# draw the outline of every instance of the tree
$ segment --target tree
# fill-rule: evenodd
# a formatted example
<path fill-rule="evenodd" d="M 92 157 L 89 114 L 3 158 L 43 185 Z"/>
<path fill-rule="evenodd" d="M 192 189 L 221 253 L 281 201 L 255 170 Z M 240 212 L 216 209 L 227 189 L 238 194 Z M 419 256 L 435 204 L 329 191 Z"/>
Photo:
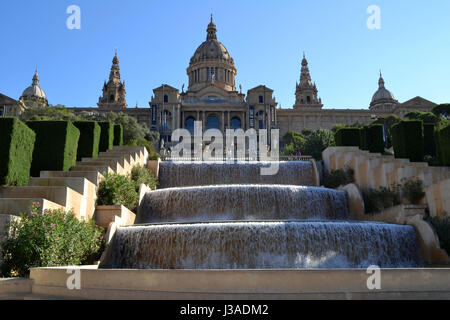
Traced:
<path fill-rule="evenodd" d="M 322 153 L 327 147 L 335 145 L 334 138 L 334 134 L 329 130 L 321 129 L 312 132 L 306 139 L 306 142 L 302 154 L 311 156 L 317 160 L 322 160 Z"/>
<path fill-rule="evenodd" d="M 382 124 L 384 127 L 385 132 L 386 130 L 386 147 L 389 149 L 392 145 L 391 130 L 393 126 L 401 121 L 401 120 L 397 115 L 393 114 L 392 114 L 385 117 L 381 117 L 372 123 L 375 124 Z"/>
<path fill-rule="evenodd" d="M 435 115 L 443 118 L 448 119 L 450 118 L 450 104 L 442 104 L 435 106 L 432 111 Z"/>
<path fill-rule="evenodd" d="M 79 120 L 78 116 L 71 111 L 67 110 L 64 105 L 58 105 L 56 106 L 52 106 L 40 108 L 29 108 L 24 111 L 20 117 L 22 121 L 37 120 L 55 120 L 74 121 Z"/>
<path fill-rule="evenodd" d="M 435 113 L 428 112 L 416 111 L 412 111 L 405 115 L 408 119 L 413 120 L 421 120 L 424 122 L 422 123 L 431 124 L 435 124 L 439 122 L 439 117 L 434 114 Z"/>
<path fill-rule="evenodd" d="M 295 155 L 299 152 L 301 152 L 304 147 L 306 141 L 302 134 L 299 133 L 294 131 L 289 131 L 285 134 L 284 138 L 285 144 L 286 142 L 285 153 L 287 155 Z"/>

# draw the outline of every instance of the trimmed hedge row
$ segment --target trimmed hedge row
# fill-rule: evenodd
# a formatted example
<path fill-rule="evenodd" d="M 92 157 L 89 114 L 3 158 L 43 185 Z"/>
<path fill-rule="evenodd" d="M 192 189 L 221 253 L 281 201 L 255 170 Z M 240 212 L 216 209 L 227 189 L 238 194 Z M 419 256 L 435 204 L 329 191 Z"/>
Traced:
<path fill-rule="evenodd" d="M 355 146 L 359 147 L 361 142 L 361 136 L 360 129 L 358 128 L 340 128 L 335 134 L 335 140 L 336 146 Z"/>
<path fill-rule="evenodd" d="M 99 125 L 96 121 L 76 121 L 72 123 L 80 130 L 80 138 L 78 144 L 77 157 L 77 161 L 81 161 L 83 157 L 90 158 L 98 158 L 101 129 Z"/>
<path fill-rule="evenodd" d="M 123 126 L 120 124 L 115 124 L 114 127 L 114 138 L 113 145 L 116 146 L 122 146 L 123 144 Z"/>
<path fill-rule="evenodd" d="M 434 157 L 436 156 L 436 143 L 434 135 L 435 128 L 435 124 L 425 124 L 424 122 L 424 154 L 427 155 Z"/>
<path fill-rule="evenodd" d="M 0 185 L 19 186 L 27 185 L 29 179 L 36 134 L 22 122 L 16 118 L 12 117 L 6 117 L 4 118 L 0 118 Z"/>
<path fill-rule="evenodd" d="M 335 140 L 336 146 L 356 146 L 363 150 L 367 150 L 373 153 L 384 153 L 384 142 L 383 125 L 379 124 L 373 124 L 373 125 L 362 127 L 364 128 L 342 128 L 338 130 L 335 134 Z"/>
<path fill-rule="evenodd" d="M 67 171 L 76 164 L 78 143 L 80 136 L 80 131 L 69 121 L 29 121 L 25 123 L 36 133 L 36 138 L 33 155 L 33 159 L 31 167 L 31 176 L 39 176 L 41 170 L 58 171 Z"/>
<path fill-rule="evenodd" d="M 100 128 L 101 126 L 101 131 L 99 147 L 99 152 L 105 152 L 109 150 L 113 149 L 114 135 L 114 124 L 111 122 L 99 122 Z"/>
<path fill-rule="evenodd" d="M 392 127 L 392 142 L 394 149 L 394 153 L 396 158 L 404 158 L 408 159 L 413 162 L 422 162 L 424 158 L 424 137 L 423 122 L 420 120 L 410 120 L 408 121 L 402 121 Z"/>
<path fill-rule="evenodd" d="M 436 146 L 437 152 L 437 156 L 439 160 L 439 164 L 443 166 L 450 166 L 450 125 L 435 130 Z"/>

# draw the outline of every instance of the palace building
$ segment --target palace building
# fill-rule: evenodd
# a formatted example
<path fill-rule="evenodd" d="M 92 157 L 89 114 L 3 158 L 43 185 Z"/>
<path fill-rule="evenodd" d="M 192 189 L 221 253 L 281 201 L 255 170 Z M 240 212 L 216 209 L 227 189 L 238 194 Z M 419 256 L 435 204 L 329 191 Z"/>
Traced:
<path fill-rule="evenodd" d="M 102 112 L 123 112 L 136 118 L 139 123 L 144 124 L 152 130 L 158 131 L 166 146 L 171 146 L 171 134 L 175 129 L 182 128 L 193 131 L 195 121 L 201 121 L 203 130 L 214 128 L 223 132 L 227 129 L 267 129 L 269 138 L 271 129 L 279 129 L 281 142 L 284 135 L 290 130 L 301 132 L 304 129 L 330 129 L 337 124 L 351 125 L 355 123 L 369 124 L 379 117 L 394 114 L 403 117 L 410 111 L 417 110 L 429 112 L 436 104 L 419 96 L 402 103 L 398 102 L 387 88 L 381 72 L 378 82 L 378 88 L 366 109 L 326 109 L 318 93 L 318 89 L 311 76 L 308 62 L 304 53 L 301 63 L 300 78 L 295 87 L 295 105 L 291 108 L 278 109 L 278 104 L 274 96 L 274 90 L 264 85 L 260 85 L 243 93 L 241 86 L 236 89 L 236 79 L 238 71 L 235 61 L 228 50 L 218 39 L 216 26 L 212 17 L 206 29 L 206 39 L 196 50 L 190 60 L 186 70 L 189 81 L 187 91 L 183 86 L 180 90 L 165 83 L 154 90 L 148 108 L 129 108 L 126 101 L 125 83 L 121 78 L 117 50 L 113 59 L 108 82 L 104 83 L 98 103 L 98 108 L 69 108 L 75 112 L 89 111 Z M 0 115 L 19 114 L 28 107 L 44 107 L 48 105 L 47 97 L 39 85 L 39 77 L 36 70 L 32 85 L 26 89 L 18 101 L 0 94 Z"/>

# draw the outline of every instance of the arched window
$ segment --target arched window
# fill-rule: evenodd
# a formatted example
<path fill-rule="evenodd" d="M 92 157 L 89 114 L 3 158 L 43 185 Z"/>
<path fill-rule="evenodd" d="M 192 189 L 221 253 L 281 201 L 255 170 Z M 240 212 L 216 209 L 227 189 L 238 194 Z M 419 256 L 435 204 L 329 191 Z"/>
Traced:
<path fill-rule="evenodd" d="M 192 136 L 194 133 L 194 129 L 195 119 L 192 117 L 188 117 L 185 121 L 185 129 L 187 129 L 190 133 Z"/>
<path fill-rule="evenodd" d="M 164 103 L 167 103 L 168 101 L 168 96 L 166 95 L 164 95 Z"/>
<path fill-rule="evenodd" d="M 231 119 L 231 129 L 236 130 L 236 129 L 240 129 L 241 127 L 241 120 L 237 117 L 235 117 Z"/>
<path fill-rule="evenodd" d="M 165 119 L 164 119 L 162 124 L 162 128 L 163 132 L 167 132 L 169 129 L 169 120 Z"/>
<path fill-rule="evenodd" d="M 212 116 L 208 117 L 206 129 L 219 129 L 220 131 L 220 123 L 219 119 L 215 116 Z"/>
<path fill-rule="evenodd" d="M 307 102 L 308 104 L 311 103 L 311 97 L 309 96 L 307 96 Z"/>

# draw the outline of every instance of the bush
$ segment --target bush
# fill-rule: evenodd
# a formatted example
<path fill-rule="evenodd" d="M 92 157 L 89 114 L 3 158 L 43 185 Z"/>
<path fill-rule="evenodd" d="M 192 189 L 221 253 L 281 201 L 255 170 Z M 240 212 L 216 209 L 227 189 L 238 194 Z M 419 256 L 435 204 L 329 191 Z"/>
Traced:
<path fill-rule="evenodd" d="M 324 180 L 324 186 L 327 188 L 336 188 L 342 185 L 346 185 L 354 182 L 354 169 L 350 167 L 346 167 L 345 169 L 332 170 L 331 172 L 326 174 Z"/>
<path fill-rule="evenodd" d="M 132 169 L 130 178 L 134 182 L 135 186 L 135 190 L 138 192 L 141 184 L 145 184 L 146 185 L 152 189 L 156 189 L 158 185 L 158 181 L 150 170 L 140 166 L 136 166 Z"/>
<path fill-rule="evenodd" d="M 24 186 L 28 184 L 35 140 L 35 133 L 21 121 L 16 118 L 0 118 L 0 185 Z"/>
<path fill-rule="evenodd" d="M 25 277 L 29 275 L 30 268 L 37 267 L 51 267 L 73 265 L 92 264 L 99 258 L 103 248 L 102 229 L 96 226 L 93 220 L 86 222 L 78 220 L 71 212 L 67 213 L 61 210 L 48 210 L 42 214 L 38 214 L 39 208 L 39 203 L 34 203 L 29 215 L 21 214 L 21 220 L 11 223 L 10 228 L 11 232 L 10 236 L 3 244 L 2 254 L 4 261 L 1 272 L 5 276 L 14 276 Z"/>
<path fill-rule="evenodd" d="M 123 144 L 123 126 L 120 124 L 115 124 L 114 127 L 114 138 L 113 145 L 116 146 L 122 146 Z"/>
<path fill-rule="evenodd" d="M 31 168 L 31 176 L 39 176 L 40 172 L 44 170 L 55 171 L 67 171 L 76 164 L 78 143 L 80 135 L 80 131 L 69 121 L 29 121 L 25 123 L 35 132 L 36 137 Z"/>
<path fill-rule="evenodd" d="M 433 217 L 429 219 L 429 221 L 434 228 L 438 236 L 441 248 L 444 249 L 450 256 L 450 217 L 441 218 L 435 217 Z"/>
<path fill-rule="evenodd" d="M 379 124 L 373 124 L 368 127 L 367 131 L 367 137 L 368 135 L 367 142 L 367 149 L 364 149 L 372 153 L 383 153 L 385 149 L 384 146 L 384 136 L 383 125 Z"/>
<path fill-rule="evenodd" d="M 359 146 L 361 150 L 369 150 L 369 142 L 370 138 L 369 133 L 369 127 L 367 126 L 362 127 L 364 128 L 360 128 L 360 142 Z"/>
<path fill-rule="evenodd" d="M 407 199 L 410 204 L 419 204 L 420 202 L 425 196 L 424 188 L 423 183 L 421 180 L 406 180 L 401 187 L 402 194 L 405 199 Z"/>
<path fill-rule="evenodd" d="M 424 158 L 424 143 L 423 122 L 420 120 L 412 120 L 408 121 L 403 121 L 393 126 L 392 131 L 392 136 L 395 158 L 404 158 L 408 159 L 413 162 L 422 162 Z"/>
<path fill-rule="evenodd" d="M 114 125 L 112 122 L 106 121 L 108 122 L 102 121 L 104 122 L 99 122 L 100 128 L 101 126 L 101 131 L 99 147 L 99 152 L 105 152 L 109 150 L 113 149 L 114 135 Z"/>
<path fill-rule="evenodd" d="M 435 134 L 437 150 L 437 154 L 439 161 L 440 165 L 445 166 L 450 166 L 450 125 L 449 125 L 436 129 Z"/>
<path fill-rule="evenodd" d="M 97 205 L 122 205 L 133 211 L 136 209 L 139 200 L 139 196 L 136 190 L 136 186 L 134 182 L 128 177 L 116 174 L 107 174 L 103 180 L 100 183 L 98 191 Z"/>
<path fill-rule="evenodd" d="M 436 157 L 436 145 L 434 133 L 435 129 L 435 125 L 433 124 L 424 124 L 424 155 L 428 155 L 432 157 Z"/>
<path fill-rule="evenodd" d="M 365 213 L 370 214 L 382 211 L 385 209 L 401 204 L 400 197 L 399 193 L 396 187 L 394 190 L 385 187 L 381 187 L 377 189 L 367 189 L 362 192 L 365 208 Z"/>
<path fill-rule="evenodd" d="M 77 156 L 77 160 L 80 161 L 83 157 L 92 158 L 97 158 L 99 151 L 99 146 L 101 129 L 98 123 L 94 121 L 77 121 L 72 123 L 80 130 L 80 137 L 78 145 Z"/>
<path fill-rule="evenodd" d="M 335 140 L 336 146 L 354 146 L 359 147 L 361 142 L 360 131 L 362 131 L 358 128 L 342 128 L 338 130 L 337 130 L 335 134 Z"/>
<path fill-rule="evenodd" d="M 395 115 L 394 113 L 383 118 L 378 118 L 375 122 L 374 120 L 373 124 L 379 124 L 383 125 L 384 129 L 386 132 L 386 148 L 389 148 L 388 149 L 392 147 L 392 127 L 396 124 L 402 121 L 401 120 L 397 115 Z"/>

